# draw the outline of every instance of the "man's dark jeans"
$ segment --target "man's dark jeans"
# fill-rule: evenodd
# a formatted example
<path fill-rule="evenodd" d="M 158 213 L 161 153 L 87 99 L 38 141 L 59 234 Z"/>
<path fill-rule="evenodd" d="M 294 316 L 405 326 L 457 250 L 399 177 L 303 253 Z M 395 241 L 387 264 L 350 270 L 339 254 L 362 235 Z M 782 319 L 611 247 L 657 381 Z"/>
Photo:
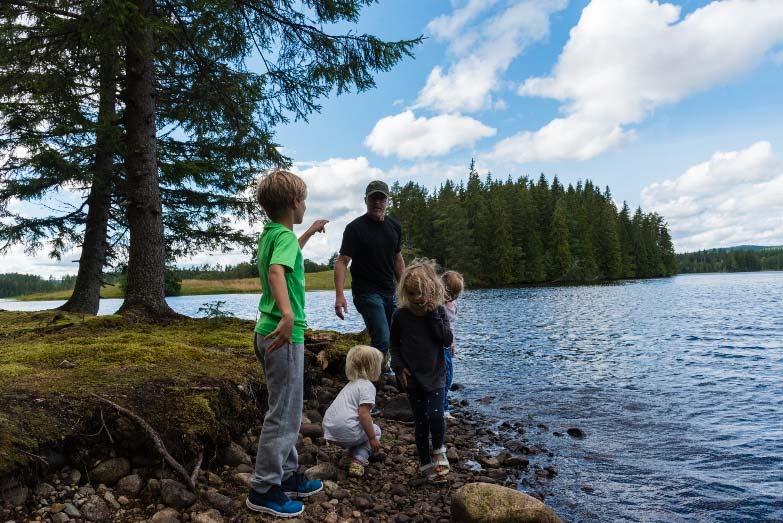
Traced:
<path fill-rule="evenodd" d="M 396 307 L 396 297 L 394 294 L 388 295 L 377 293 L 364 293 L 353 296 L 353 302 L 356 309 L 362 316 L 371 338 L 371 345 L 385 354 L 388 352 L 390 340 L 390 327 L 392 315 Z"/>

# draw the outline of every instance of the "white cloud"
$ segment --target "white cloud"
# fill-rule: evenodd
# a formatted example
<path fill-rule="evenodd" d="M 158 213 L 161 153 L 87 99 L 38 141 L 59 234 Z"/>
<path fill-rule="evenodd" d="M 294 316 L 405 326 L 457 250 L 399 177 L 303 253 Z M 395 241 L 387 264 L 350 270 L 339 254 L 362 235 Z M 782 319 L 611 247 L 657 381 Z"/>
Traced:
<path fill-rule="evenodd" d="M 416 118 L 412 110 L 408 110 L 396 115 L 384 117 L 376 123 L 372 131 L 365 139 L 365 145 L 378 154 L 385 156 L 395 155 L 407 159 L 446 154 L 456 148 L 474 145 L 479 139 L 495 135 L 496 130 L 472 118 L 456 114 L 445 114 L 430 118 L 422 117 Z"/>
<path fill-rule="evenodd" d="M 436 37 L 442 40 L 450 40 L 455 38 L 465 26 L 476 18 L 482 12 L 496 3 L 498 0 L 468 0 L 466 5 L 453 11 L 450 15 L 442 15 L 429 22 L 427 29 Z"/>
<path fill-rule="evenodd" d="M 536 132 L 522 132 L 499 142 L 494 151 L 494 157 L 521 162 L 592 158 L 627 139 L 633 133 L 629 126 L 641 122 L 658 106 L 675 103 L 689 95 L 730 81 L 753 69 L 783 41 L 783 4 L 778 0 L 733 0 L 715 1 L 681 18 L 680 7 L 651 0 L 593 0 L 584 10 L 560 56 L 551 76 L 527 79 L 519 89 L 519 94 L 557 99 L 563 102 L 564 117 L 555 119 Z"/>
<path fill-rule="evenodd" d="M 643 189 L 641 195 L 642 204 L 645 209 L 658 212 L 667 220 L 678 252 L 742 244 L 783 245 L 783 160 L 776 155 L 770 143 L 762 141 L 742 150 L 729 152 L 717 152 L 707 161 L 693 166 L 675 179 L 651 184 Z"/>
<path fill-rule="evenodd" d="M 500 87 L 502 76 L 512 62 L 528 45 L 549 36 L 549 14 L 565 7 L 567 0 L 528 0 L 514 1 L 498 15 L 480 22 L 477 27 L 465 27 L 485 9 L 496 2 L 488 0 L 471 0 L 465 7 L 458 9 L 450 16 L 442 16 L 431 21 L 427 28 L 437 37 L 450 42 L 450 51 L 457 58 L 446 71 L 441 65 L 433 68 L 417 100 L 417 107 L 425 107 L 442 112 L 473 112 L 493 106 L 492 93 Z"/>

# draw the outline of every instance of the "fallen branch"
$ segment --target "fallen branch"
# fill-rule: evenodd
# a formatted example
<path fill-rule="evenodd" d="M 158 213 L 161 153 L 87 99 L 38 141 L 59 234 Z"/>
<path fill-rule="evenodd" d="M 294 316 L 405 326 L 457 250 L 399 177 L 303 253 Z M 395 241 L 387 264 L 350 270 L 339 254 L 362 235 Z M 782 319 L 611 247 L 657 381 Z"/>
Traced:
<path fill-rule="evenodd" d="M 149 423 L 140 416 L 132 411 L 96 394 L 90 393 L 93 397 L 113 407 L 119 412 L 134 420 L 148 435 L 152 439 L 155 446 L 160 454 L 163 458 L 185 482 L 192 491 L 196 492 L 196 483 L 194 479 L 176 459 L 170 455 L 165 446 L 162 439 Z M 201 453 L 193 476 L 197 476 L 200 465 L 203 458 L 203 453 Z"/>
<path fill-rule="evenodd" d="M 192 473 L 190 477 L 191 484 L 195 486 L 197 482 L 199 472 L 203 459 L 203 450 L 200 450 L 199 453 L 198 458 L 195 465 Z"/>

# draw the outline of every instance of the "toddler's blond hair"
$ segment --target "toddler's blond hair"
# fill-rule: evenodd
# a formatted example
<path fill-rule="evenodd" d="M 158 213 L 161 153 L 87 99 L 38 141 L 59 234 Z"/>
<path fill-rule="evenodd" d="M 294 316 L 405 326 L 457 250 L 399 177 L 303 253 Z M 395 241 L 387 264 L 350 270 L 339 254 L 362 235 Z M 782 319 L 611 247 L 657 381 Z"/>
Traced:
<path fill-rule="evenodd" d="M 444 272 L 441 278 L 444 284 L 446 294 L 445 299 L 447 301 L 452 301 L 459 297 L 464 288 L 464 279 L 461 274 L 452 270 Z"/>
<path fill-rule="evenodd" d="M 432 260 L 422 259 L 416 259 L 409 265 L 404 270 L 397 288 L 397 295 L 399 307 L 411 307 L 414 303 L 414 299 L 420 295 L 424 297 L 423 308 L 427 311 L 432 311 L 438 306 L 443 304 L 445 300 L 445 292 L 443 283 L 437 274 L 436 265 Z"/>
<path fill-rule="evenodd" d="M 305 200 L 307 193 L 307 187 L 305 182 L 297 175 L 288 171 L 280 169 L 272 169 L 259 178 L 256 189 L 256 199 L 266 213 L 269 218 L 274 219 L 281 217 L 286 210 L 292 208 L 294 200 Z"/>
<path fill-rule="evenodd" d="M 350 349 L 346 357 L 346 366 L 345 370 L 346 376 L 351 382 L 358 379 L 365 379 L 371 381 L 376 381 L 380 378 L 382 365 L 383 355 L 379 350 L 373 347 L 365 345 L 356 345 Z"/>

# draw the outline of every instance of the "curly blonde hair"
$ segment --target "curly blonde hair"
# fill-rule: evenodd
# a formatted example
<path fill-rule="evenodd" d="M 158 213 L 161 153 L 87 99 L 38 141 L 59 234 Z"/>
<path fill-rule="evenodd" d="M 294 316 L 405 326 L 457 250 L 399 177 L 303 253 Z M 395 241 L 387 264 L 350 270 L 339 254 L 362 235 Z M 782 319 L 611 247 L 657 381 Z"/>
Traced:
<path fill-rule="evenodd" d="M 437 266 L 432 260 L 424 259 L 416 259 L 409 265 L 404 270 L 397 288 L 398 304 L 400 308 L 419 306 L 416 301 L 420 295 L 425 300 L 421 306 L 425 311 L 432 311 L 437 307 L 444 304 L 445 298 L 445 291 L 443 283 L 437 274 Z"/>
<path fill-rule="evenodd" d="M 346 377 L 351 381 L 359 379 L 365 379 L 373 382 L 378 380 L 381 374 L 383 355 L 379 350 L 373 347 L 365 345 L 358 345 L 351 348 L 346 357 L 346 365 L 345 369 Z"/>

